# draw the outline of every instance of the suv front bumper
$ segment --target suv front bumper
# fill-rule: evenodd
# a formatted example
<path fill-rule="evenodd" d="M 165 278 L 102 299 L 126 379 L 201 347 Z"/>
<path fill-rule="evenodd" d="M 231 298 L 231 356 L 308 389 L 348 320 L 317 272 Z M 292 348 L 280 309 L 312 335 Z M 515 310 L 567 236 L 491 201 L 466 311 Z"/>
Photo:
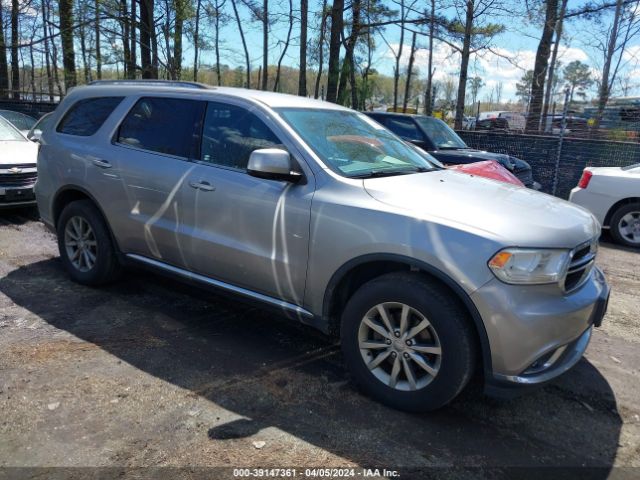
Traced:
<path fill-rule="evenodd" d="M 525 287 L 504 284 L 495 279 L 471 295 L 484 321 L 491 350 L 492 369 L 491 376 L 485 379 L 487 393 L 503 395 L 521 387 L 539 385 L 554 379 L 574 366 L 580 359 L 588 346 L 593 326 L 600 326 L 607 309 L 610 289 L 601 270 L 595 266 L 586 283 L 576 291 L 565 295 L 560 294 L 556 285 L 529 286 Z"/>

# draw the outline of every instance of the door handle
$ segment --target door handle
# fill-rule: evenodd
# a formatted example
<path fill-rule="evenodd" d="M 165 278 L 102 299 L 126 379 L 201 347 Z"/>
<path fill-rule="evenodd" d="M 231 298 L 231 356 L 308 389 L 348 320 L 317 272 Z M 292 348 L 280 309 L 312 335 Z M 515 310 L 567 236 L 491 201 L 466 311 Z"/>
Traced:
<path fill-rule="evenodd" d="M 95 157 L 91 157 L 91 160 L 93 164 L 101 168 L 111 168 L 112 166 L 110 162 Z"/>
<path fill-rule="evenodd" d="M 196 182 L 189 182 L 189 185 L 193 188 L 198 189 L 204 191 L 214 191 L 215 187 L 210 184 L 209 182 L 201 180 L 202 181 Z"/>

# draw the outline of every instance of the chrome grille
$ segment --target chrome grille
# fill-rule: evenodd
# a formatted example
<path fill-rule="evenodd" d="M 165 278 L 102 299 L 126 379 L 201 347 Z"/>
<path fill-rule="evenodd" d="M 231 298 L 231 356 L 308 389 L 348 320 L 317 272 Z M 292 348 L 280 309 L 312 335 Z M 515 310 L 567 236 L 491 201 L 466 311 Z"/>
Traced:
<path fill-rule="evenodd" d="M 0 166 L 0 187 L 17 187 L 30 186 L 34 184 L 37 178 L 36 166 L 32 164 L 13 164 L 11 165 L 4 165 Z"/>
<path fill-rule="evenodd" d="M 598 238 L 594 239 L 578 246 L 571 251 L 571 260 L 564 281 L 564 291 L 570 292 L 582 286 L 588 278 L 591 271 L 595 263 L 598 245 Z"/>

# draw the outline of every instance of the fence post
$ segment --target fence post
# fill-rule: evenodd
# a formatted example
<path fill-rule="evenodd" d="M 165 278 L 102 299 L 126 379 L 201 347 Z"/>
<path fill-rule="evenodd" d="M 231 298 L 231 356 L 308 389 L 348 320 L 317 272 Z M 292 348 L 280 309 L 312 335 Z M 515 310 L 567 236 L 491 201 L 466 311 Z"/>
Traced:
<path fill-rule="evenodd" d="M 556 195 L 558 181 L 560 162 L 562 150 L 564 135 L 566 128 L 566 117 L 567 117 L 570 89 L 566 87 L 565 91 L 565 95 L 562 118 L 561 123 L 561 128 L 558 141 L 557 155 L 554 172 L 552 191 L 552 195 Z"/>

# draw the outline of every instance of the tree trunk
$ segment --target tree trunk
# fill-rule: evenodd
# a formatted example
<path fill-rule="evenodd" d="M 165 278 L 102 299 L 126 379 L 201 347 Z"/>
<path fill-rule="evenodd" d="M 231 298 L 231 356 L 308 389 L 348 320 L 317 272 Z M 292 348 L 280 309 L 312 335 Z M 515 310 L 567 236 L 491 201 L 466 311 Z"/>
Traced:
<path fill-rule="evenodd" d="M 411 85 L 412 72 L 415 59 L 416 43 L 416 39 L 417 33 L 413 31 L 411 48 L 406 81 L 405 92 L 403 106 L 403 113 L 406 113 L 408 102 L 410 97 Z"/>
<path fill-rule="evenodd" d="M 401 30 L 399 43 L 398 50 L 395 57 L 395 61 L 393 91 L 393 108 L 395 112 L 398 104 L 398 98 L 399 92 L 398 92 L 400 72 L 400 62 L 403 50 L 404 36 L 405 28 L 404 24 L 405 16 L 405 7 L 404 0 L 401 0 L 400 4 L 401 8 L 400 25 Z"/>
<path fill-rule="evenodd" d="M 95 0 L 94 6 L 95 12 L 95 26 L 94 24 L 95 32 L 95 47 L 96 69 L 97 78 L 98 80 L 102 79 L 102 63 L 101 44 L 100 35 L 101 37 L 100 18 L 100 0 Z M 45 47 L 47 47 L 46 40 L 45 41 Z M 143 2 L 145 0 L 140 0 Z"/>
<path fill-rule="evenodd" d="M 277 64 L 276 77 L 274 83 L 273 91 L 276 92 L 278 91 L 279 82 L 280 78 L 281 65 L 287 50 L 289 46 L 291 35 L 293 27 L 293 7 L 292 0 L 289 0 L 289 26 L 286 41 L 280 56 Z"/>
<path fill-rule="evenodd" d="M 466 88 L 467 81 L 470 52 L 471 37 L 473 29 L 474 11 L 474 0 L 468 0 L 466 4 L 466 11 L 465 28 L 463 42 L 463 46 L 461 54 L 461 63 L 458 87 L 458 94 L 456 102 L 454 129 L 462 129 L 464 113 Z"/>
<path fill-rule="evenodd" d="M 530 132 L 538 131 L 540 126 L 540 120 L 542 109 L 544 86 L 547 73 L 548 62 L 551 51 L 551 42 L 557 20 L 558 8 L 558 0 L 547 0 L 546 9 L 545 22 L 541 38 L 538 47 L 535 60 L 529 107 L 529 112 L 526 123 L 526 130 Z"/>
<path fill-rule="evenodd" d="M 343 27 L 343 20 L 344 0 L 334 0 L 331 12 L 331 25 L 329 49 L 328 81 L 327 85 L 326 100 L 331 102 L 336 103 L 338 94 L 338 86 L 340 71 L 340 60 L 341 38 Z"/>
<path fill-rule="evenodd" d="M 299 72 L 298 91 L 298 95 L 305 97 L 307 96 L 307 76 L 306 72 L 307 64 L 307 41 L 308 19 L 308 0 L 301 0 L 301 10 L 300 31 Z"/>
<path fill-rule="evenodd" d="M 153 71 L 151 57 L 151 32 L 153 28 L 153 0 L 140 0 L 140 46 L 141 68 L 141 75 L 143 79 L 149 79 L 154 78 L 152 74 Z"/>
<path fill-rule="evenodd" d="M 176 16 L 174 30 L 174 43 L 173 66 L 173 77 L 176 81 L 181 79 L 182 67 L 183 41 L 183 29 L 186 16 L 186 0 L 175 0 L 176 12 Z"/>
<path fill-rule="evenodd" d="M 241 39 L 245 56 L 246 70 L 246 83 L 245 88 L 251 88 L 251 74 L 250 59 L 246 41 L 244 33 L 242 27 L 242 22 L 237 9 L 236 0 L 231 0 L 232 7 L 233 9 Z"/>
<path fill-rule="evenodd" d="M 361 12 L 361 0 L 352 0 L 352 30 L 348 45 L 347 55 L 349 59 L 349 77 L 351 88 L 351 108 L 358 109 L 358 94 L 355 70 L 356 68 L 354 54 L 355 50 L 360 34 L 361 24 L 360 20 Z"/>
<path fill-rule="evenodd" d="M 197 0 L 196 7 L 195 18 L 194 41 L 194 58 L 193 75 L 193 79 L 196 83 L 198 80 L 198 76 L 199 60 L 198 56 L 199 52 L 199 36 L 200 20 L 201 0 Z"/>
<path fill-rule="evenodd" d="M 130 23 L 128 9 L 127 0 L 120 0 L 120 21 L 122 32 L 124 74 L 125 78 L 130 78 L 130 65 L 131 61 L 129 37 L 129 27 Z"/>
<path fill-rule="evenodd" d="M 45 1 L 41 1 L 41 12 L 43 20 L 42 27 L 43 25 L 43 38 L 44 58 L 46 70 L 48 93 L 50 102 L 54 102 L 54 89 L 53 80 L 50 62 L 50 57 L 49 38 L 46 24 L 49 20 Z M 2 27 L 0 27 L 0 57 L 2 49 L 1 47 L 2 41 Z M 2 23 L 1 18 L 0 14 L 0 23 Z M 2 88 L 0 88 L 0 97 L 1 93 Z"/>
<path fill-rule="evenodd" d="M 12 0 L 11 5 L 11 16 L 10 20 L 11 28 L 11 84 L 12 96 L 15 100 L 20 98 L 20 82 L 19 59 L 18 55 L 19 51 L 19 4 L 18 0 Z"/>
<path fill-rule="evenodd" d="M 261 90 L 267 90 L 268 86 L 268 51 L 269 27 L 268 0 L 263 0 L 262 20 L 263 26 L 263 60 L 262 67 Z"/>
<path fill-rule="evenodd" d="M 87 51 L 85 31 L 85 4 L 80 2 L 79 7 L 79 19 L 78 34 L 80 42 L 81 55 L 83 72 L 84 81 L 85 85 L 89 83 L 89 71 L 87 57 Z"/>
<path fill-rule="evenodd" d="M 64 92 L 60 80 L 58 68 L 58 51 L 56 42 L 52 39 L 51 45 L 51 58 L 53 75 L 54 81 L 58 91 L 60 97 L 62 97 Z M 46 0 L 47 8 L 47 17 L 48 21 L 51 20 L 51 7 L 50 3 Z M 51 24 L 52 23 L 48 23 L 48 37 L 53 39 L 53 28 Z"/>
<path fill-rule="evenodd" d="M 338 92 L 337 103 L 341 105 L 346 105 L 347 87 L 347 81 L 351 67 L 350 62 L 350 58 L 347 53 L 343 59 L 340 75 L 338 87 Z"/>
<path fill-rule="evenodd" d="M 610 74 L 612 60 L 615 53 L 619 27 L 622 12 L 623 0 L 617 0 L 613 23 L 606 51 L 602 74 L 602 78 L 599 92 L 598 107 L 595 120 L 595 129 L 599 128 L 600 122 L 610 94 L 612 83 L 609 78 Z"/>
<path fill-rule="evenodd" d="M 324 55 L 324 44 L 326 32 L 326 24 L 327 16 L 326 12 L 327 6 L 327 0 L 323 0 L 321 24 L 320 27 L 320 31 L 318 59 L 318 72 L 316 78 L 314 92 L 314 98 L 317 99 L 319 98 L 319 92 L 322 74 L 323 73 Z"/>
<path fill-rule="evenodd" d="M 220 25 L 220 21 L 221 7 L 216 0 L 215 9 L 215 15 L 214 26 L 215 30 L 214 35 L 214 45 L 216 61 L 216 68 L 217 84 L 220 86 L 222 83 L 221 77 L 220 56 L 219 39 Z"/>
<path fill-rule="evenodd" d="M 428 67 L 425 100 L 425 114 L 431 116 L 433 111 L 433 89 L 432 85 L 433 77 L 433 61 L 432 63 L 433 55 L 433 43 L 435 31 L 435 0 L 431 0 L 431 15 L 429 27 L 429 52 Z"/>
<path fill-rule="evenodd" d="M 59 0 L 60 33 L 61 39 L 64 75 L 65 92 L 77 84 L 73 30 L 74 23 L 73 16 L 73 0 Z"/>
<path fill-rule="evenodd" d="M 546 83 L 545 95 L 542 113 L 541 124 L 541 130 L 546 131 L 547 118 L 553 87 L 556 63 L 560 44 L 562 37 L 564 15 L 565 15 L 568 0 L 562 0 L 559 16 L 556 23 L 555 34 L 555 42 L 548 71 L 548 77 Z"/>
<path fill-rule="evenodd" d="M 138 23 L 137 20 L 137 8 L 136 4 L 137 0 L 131 0 L 131 9 L 130 32 L 130 78 L 135 79 L 137 75 L 137 37 L 136 32 Z"/>
<path fill-rule="evenodd" d="M 0 98 L 4 98 L 9 96 L 9 75 L 6 51 L 5 37 L 4 32 L 4 25 L 3 12 L 1 7 L 0 10 Z"/>

